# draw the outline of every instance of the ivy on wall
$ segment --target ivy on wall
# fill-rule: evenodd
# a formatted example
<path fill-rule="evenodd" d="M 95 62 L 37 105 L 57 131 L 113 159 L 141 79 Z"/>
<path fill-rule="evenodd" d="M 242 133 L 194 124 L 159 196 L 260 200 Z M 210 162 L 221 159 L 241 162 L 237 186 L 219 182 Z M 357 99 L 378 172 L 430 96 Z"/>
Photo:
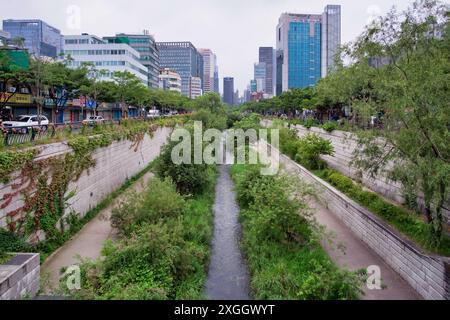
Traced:
<path fill-rule="evenodd" d="M 10 205 L 14 198 L 20 195 L 24 198 L 23 206 L 7 213 L 7 222 L 9 230 L 22 236 L 32 243 L 38 243 L 44 235 L 46 240 L 59 238 L 74 220 L 74 213 L 63 219 L 66 209 L 68 200 L 75 195 L 68 190 L 70 182 L 77 181 L 83 172 L 95 166 L 93 154 L 97 149 L 109 146 L 115 141 L 128 140 L 132 142 L 130 149 L 138 151 L 147 133 L 151 138 L 160 126 L 174 126 L 181 121 L 160 121 L 153 123 L 138 121 L 128 121 L 119 126 L 100 126 L 94 130 L 94 136 L 87 136 L 82 134 L 74 136 L 67 142 L 73 151 L 62 155 L 41 160 L 36 158 L 38 150 L 15 151 L 11 150 L 0 152 L 0 175 L 2 183 L 7 183 L 12 180 L 11 191 L 0 200 L 0 209 L 5 209 Z M 19 172 L 18 176 L 12 176 L 14 172 Z"/>

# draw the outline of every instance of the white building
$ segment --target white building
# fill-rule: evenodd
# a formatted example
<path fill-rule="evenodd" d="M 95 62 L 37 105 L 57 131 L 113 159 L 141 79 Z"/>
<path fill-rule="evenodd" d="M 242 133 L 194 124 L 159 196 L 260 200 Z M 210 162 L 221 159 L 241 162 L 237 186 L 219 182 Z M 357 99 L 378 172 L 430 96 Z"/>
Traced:
<path fill-rule="evenodd" d="M 209 49 L 198 49 L 199 53 L 203 56 L 203 93 L 210 92 L 214 92 L 216 86 L 215 81 L 218 81 L 215 76 L 218 71 L 217 62 L 217 58 L 215 54 Z"/>
<path fill-rule="evenodd" d="M 163 68 L 165 69 L 161 69 L 159 76 L 159 85 L 160 89 L 172 91 L 175 91 L 181 93 L 181 87 L 182 83 L 181 80 L 181 76 L 177 73 L 167 68 Z"/>
<path fill-rule="evenodd" d="M 202 82 L 200 77 L 190 77 L 189 82 L 189 97 L 192 99 L 194 99 L 200 96 L 202 96 Z"/>
<path fill-rule="evenodd" d="M 64 36 L 63 41 L 63 52 L 66 57 L 70 55 L 73 60 L 68 62 L 68 67 L 73 68 L 78 68 L 84 63 L 93 63 L 98 70 L 103 70 L 106 72 L 102 76 L 104 80 L 111 80 L 115 72 L 122 72 L 127 71 L 137 76 L 146 86 L 148 83 L 148 68 L 140 63 L 140 53 L 127 44 L 119 43 L 108 43 L 96 36 L 85 34 L 81 35 L 76 35 Z"/>

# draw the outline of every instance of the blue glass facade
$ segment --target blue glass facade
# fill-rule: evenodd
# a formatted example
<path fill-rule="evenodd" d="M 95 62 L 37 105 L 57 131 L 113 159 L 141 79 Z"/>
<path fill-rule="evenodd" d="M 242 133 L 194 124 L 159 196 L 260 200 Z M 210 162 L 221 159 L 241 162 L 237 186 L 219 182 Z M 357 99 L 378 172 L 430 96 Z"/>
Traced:
<path fill-rule="evenodd" d="M 321 78 L 321 22 L 291 22 L 289 27 L 288 38 L 288 81 L 289 89 L 296 88 L 304 88 L 314 86 Z"/>
<path fill-rule="evenodd" d="M 39 56 L 44 56 L 56 58 L 61 51 L 62 39 L 60 31 L 40 20 L 3 20 L 3 29 L 11 34 L 11 39 L 18 38 L 24 38 L 24 47 L 32 54 Z"/>

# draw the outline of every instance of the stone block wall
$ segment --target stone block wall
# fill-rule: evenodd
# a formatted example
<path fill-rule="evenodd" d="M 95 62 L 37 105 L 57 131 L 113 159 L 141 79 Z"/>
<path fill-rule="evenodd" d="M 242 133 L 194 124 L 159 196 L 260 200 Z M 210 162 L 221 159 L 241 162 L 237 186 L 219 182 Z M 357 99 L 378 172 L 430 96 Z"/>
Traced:
<path fill-rule="evenodd" d="M 425 299 L 450 300 L 450 258 L 427 254 L 423 252 L 413 243 L 401 235 L 389 225 L 342 193 L 301 166 L 284 155 L 280 155 L 280 163 L 286 171 L 296 175 L 301 179 L 315 187 L 319 196 L 328 208 L 332 212 L 352 230 L 354 234 L 370 247 L 389 265 L 397 272 Z"/>
<path fill-rule="evenodd" d="M 357 138 L 354 134 L 347 132 L 336 130 L 330 133 L 320 128 L 313 127 L 308 129 L 300 125 L 291 126 L 296 129 L 299 137 L 302 137 L 310 133 L 314 133 L 323 138 L 332 142 L 335 152 L 334 156 L 324 156 L 322 157 L 327 163 L 329 167 L 345 175 L 361 182 L 367 188 L 399 204 L 404 204 L 405 200 L 403 194 L 403 188 L 401 184 L 393 181 L 381 175 L 374 177 L 363 173 L 351 166 L 354 151 L 358 147 Z M 447 219 L 449 225 L 450 223 L 450 204 L 448 203 L 443 206 L 443 212 Z M 418 203 L 423 209 L 423 198 L 419 194 Z M 271 120 L 264 120 L 262 125 L 267 126 L 271 125 Z"/>
<path fill-rule="evenodd" d="M 40 276 L 40 265 L 39 254 L 34 254 L 18 254 L 15 256 L 8 262 L 4 265 L 0 265 L 0 300 L 16 300 L 26 298 L 34 298 L 39 290 Z"/>
<path fill-rule="evenodd" d="M 141 171 L 153 160 L 159 155 L 161 148 L 166 142 L 172 132 L 172 128 L 159 128 L 152 137 L 146 134 L 144 138 L 136 147 L 132 141 L 125 140 L 112 143 L 110 146 L 94 151 L 93 157 L 96 161 L 96 165 L 83 173 L 76 181 L 70 183 L 68 188 L 67 195 L 73 191 L 75 195 L 68 200 L 68 206 L 65 211 L 65 214 L 74 213 L 81 218 L 90 210 L 96 206 L 113 191 L 118 188 L 128 179 L 132 177 Z M 2 201 L 5 195 L 14 192 L 14 185 L 20 183 L 17 172 L 9 184 L 0 184 L 0 228 L 6 228 L 8 223 L 8 213 L 16 210 L 22 207 L 24 203 L 23 195 L 19 194 L 13 198 L 13 200 L 5 206 Z M 71 151 L 71 148 L 65 142 L 39 146 L 39 153 L 35 160 L 42 160 L 51 157 L 59 156 Z M 38 232 L 37 237 L 42 241 L 45 235 Z"/>

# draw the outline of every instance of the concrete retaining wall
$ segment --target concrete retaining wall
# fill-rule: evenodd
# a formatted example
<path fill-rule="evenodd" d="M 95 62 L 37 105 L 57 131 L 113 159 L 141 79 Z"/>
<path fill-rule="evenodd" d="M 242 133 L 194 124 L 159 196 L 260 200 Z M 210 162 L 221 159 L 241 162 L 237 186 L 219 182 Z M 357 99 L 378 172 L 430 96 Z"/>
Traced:
<path fill-rule="evenodd" d="M 402 184 L 393 181 L 381 175 L 374 177 L 363 173 L 350 165 L 353 158 L 353 154 L 358 145 L 356 136 L 352 133 L 336 130 L 330 133 L 320 128 L 313 127 L 309 129 L 299 125 L 291 127 L 296 129 L 300 138 L 310 133 L 314 133 L 325 139 L 331 141 L 335 151 L 334 156 L 324 156 L 322 157 L 332 169 L 336 170 L 347 176 L 352 178 L 360 182 L 366 187 L 379 194 L 397 203 L 401 204 L 405 203 Z M 443 213 L 447 218 L 448 223 L 450 224 L 450 207 L 448 203 L 443 207 Z M 418 204 L 423 208 L 424 198 L 419 195 L 418 200 Z M 266 119 L 262 124 L 270 127 L 271 121 Z"/>
<path fill-rule="evenodd" d="M 127 140 L 112 143 L 110 146 L 96 150 L 92 156 L 96 161 L 96 165 L 83 173 L 77 181 L 70 183 L 67 195 L 74 190 L 75 196 L 68 200 L 68 206 L 66 210 L 66 215 L 70 213 L 75 213 L 81 218 L 91 209 L 99 203 L 110 193 L 121 186 L 127 179 L 132 177 L 138 173 L 159 155 L 161 147 L 165 144 L 172 130 L 171 128 L 160 128 L 154 133 L 153 137 L 146 135 L 143 140 L 136 149 L 132 142 Z M 19 193 L 8 205 L 0 210 L 0 227 L 7 228 L 8 219 L 20 219 L 20 214 L 12 216 L 7 214 L 21 208 L 24 204 L 23 196 Z M 66 143 L 62 142 L 60 143 L 50 144 L 39 147 L 40 151 L 35 160 L 41 160 L 50 157 L 60 156 L 72 150 Z M 20 180 L 17 178 L 5 185 L 0 183 L 0 208 L 2 205 L 2 200 L 4 196 L 15 191 L 15 184 L 20 184 Z M 42 241 L 46 236 L 39 231 L 35 236 L 38 240 Z"/>
<path fill-rule="evenodd" d="M 425 299 L 450 299 L 450 258 L 425 254 L 410 241 L 401 235 L 389 225 L 342 193 L 301 166 L 286 156 L 280 154 L 280 162 L 286 171 L 296 174 L 299 178 L 315 187 L 319 196 L 327 205 L 328 209 L 338 217 L 364 242 L 395 270 Z"/>
<path fill-rule="evenodd" d="M 4 265 L 0 265 L 0 300 L 16 300 L 24 298 L 31 298 L 35 297 L 39 289 L 40 273 L 40 265 L 39 254 L 18 254 Z"/>

